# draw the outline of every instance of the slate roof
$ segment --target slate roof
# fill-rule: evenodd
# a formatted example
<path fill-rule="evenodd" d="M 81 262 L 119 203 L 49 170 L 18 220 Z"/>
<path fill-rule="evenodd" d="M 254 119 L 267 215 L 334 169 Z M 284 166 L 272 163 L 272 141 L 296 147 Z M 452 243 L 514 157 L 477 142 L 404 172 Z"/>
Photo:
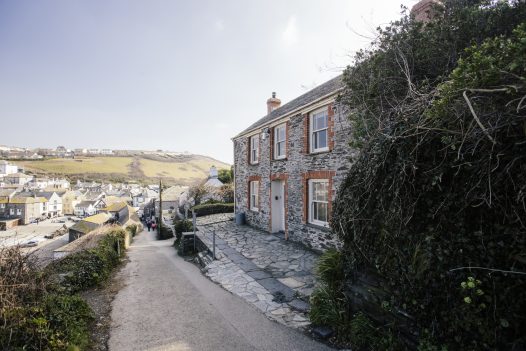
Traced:
<path fill-rule="evenodd" d="M 80 203 L 75 206 L 76 207 L 81 208 L 85 207 L 89 207 L 90 205 L 94 205 L 96 201 L 81 201 Z"/>
<path fill-rule="evenodd" d="M 73 225 L 70 229 L 71 230 L 85 234 L 86 234 L 100 227 L 102 225 L 101 224 L 89 222 L 83 220 Z"/>
<path fill-rule="evenodd" d="M 273 121 L 297 109 L 309 104 L 322 97 L 337 91 L 343 87 L 343 81 L 342 79 L 343 75 L 340 75 L 324 83 L 300 96 L 274 110 L 254 123 L 234 137 L 235 138 Z"/>
<path fill-rule="evenodd" d="M 84 218 L 81 222 L 86 222 L 98 224 L 102 225 L 103 224 L 107 222 L 111 217 L 109 214 L 104 213 L 100 213 L 89 217 Z"/>
<path fill-rule="evenodd" d="M 111 212 L 116 212 L 120 211 L 127 206 L 127 203 L 122 201 L 120 202 L 113 203 L 104 208 L 103 208 L 100 210 Z"/>

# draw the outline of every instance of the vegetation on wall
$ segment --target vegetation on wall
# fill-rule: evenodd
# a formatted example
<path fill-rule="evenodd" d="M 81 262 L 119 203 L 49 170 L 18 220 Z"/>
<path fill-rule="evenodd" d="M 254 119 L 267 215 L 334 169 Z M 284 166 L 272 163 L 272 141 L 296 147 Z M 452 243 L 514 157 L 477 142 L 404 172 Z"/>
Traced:
<path fill-rule="evenodd" d="M 116 229 L 110 231 L 107 236 L 100 241 L 96 247 L 67 257 L 50 265 L 44 269 L 39 267 L 35 258 L 22 252 L 18 247 L 0 249 L 0 331 L 0 349 L 5 350 L 88 350 L 90 346 L 89 330 L 93 321 L 93 314 L 88 304 L 76 293 L 99 284 L 105 280 L 116 266 L 122 254 L 116 249 L 123 244 L 124 235 L 122 230 Z"/>
<path fill-rule="evenodd" d="M 213 214 L 224 213 L 234 213 L 234 203 L 204 203 L 206 204 L 197 205 L 191 208 L 196 214 L 196 216 L 204 216 Z"/>
<path fill-rule="evenodd" d="M 517 1 L 498 1 L 457 0 L 444 2 L 433 21 L 426 24 L 416 22 L 407 16 L 380 31 L 372 47 L 357 54 L 355 64 L 344 72 L 345 89 L 340 100 L 352 110 L 349 116 L 353 126 L 352 145 L 361 148 L 333 205 L 332 227 L 344 243 L 343 253 L 345 277 L 343 291 L 348 301 L 358 301 L 361 295 L 371 294 L 369 301 L 376 301 L 376 312 L 384 311 L 382 318 L 351 303 L 340 308 L 340 313 L 353 310 L 354 318 L 371 319 L 375 329 L 383 332 L 382 340 L 404 340 L 406 347 L 417 347 L 421 350 L 461 350 L 517 349 L 526 347 L 526 274 L 526 65 L 526 3 Z M 364 272 L 379 278 L 381 294 L 359 292 L 357 287 Z M 378 343 L 375 349 L 397 349 L 393 343 Z"/>

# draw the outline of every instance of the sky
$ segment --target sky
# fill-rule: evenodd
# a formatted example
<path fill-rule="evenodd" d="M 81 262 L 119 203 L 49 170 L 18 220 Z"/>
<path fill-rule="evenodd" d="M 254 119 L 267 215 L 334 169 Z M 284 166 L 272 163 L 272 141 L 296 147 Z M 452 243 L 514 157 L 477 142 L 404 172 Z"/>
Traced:
<path fill-rule="evenodd" d="M 418 0 L 265 0 L 178 1 L 146 0 L 0 0 L 0 141 L 0 145 L 27 147 L 107 148 L 114 149 L 186 151 L 210 156 L 229 163 L 233 160 L 232 137 L 266 114 L 266 101 L 274 90 L 283 104 L 341 73 L 342 69 L 352 63 L 353 52 L 368 46 L 376 28 L 400 17 L 401 4 L 411 8 Z"/>

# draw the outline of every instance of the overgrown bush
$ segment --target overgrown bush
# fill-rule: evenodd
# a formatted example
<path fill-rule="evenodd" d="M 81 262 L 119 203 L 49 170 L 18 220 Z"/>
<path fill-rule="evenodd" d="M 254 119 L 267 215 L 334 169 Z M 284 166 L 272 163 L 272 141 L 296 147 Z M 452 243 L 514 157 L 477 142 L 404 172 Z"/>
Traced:
<path fill-rule="evenodd" d="M 142 226 L 138 224 L 129 224 L 125 229 L 133 236 L 131 237 L 135 237 L 138 232 L 142 230 Z"/>
<path fill-rule="evenodd" d="M 392 325 L 383 331 L 403 329 L 406 335 L 416 336 L 420 349 L 481 350 L 500 349 L 512 350 L 526 347 L 526 277 L 519 273 L 526 271 L 526 107 L 526 24 L 526 3 L 517 1 L 501 2 L 460 0 L 445 2 L 436 20 L 424 26 L 406 17 L 381 31 L 372 49 L 358 53 L 356 64 L 345 71 L 344 78 L 346 86 L 340 101 L 349 107 L 353 133 L 352 145 L 361 149 L 339 191 L 333 208 L 332 227 L 344 243 L 346 272 L 350 273 L 344 289 L 347 296 L 353 296 L 359 272 L 373 271 L 383 281 L 382 290 L 389 295 L 390 315 L 407 316 L 404 325 Z M 378 320 L 372 311 L 364 311 L 378 327 Z"/>
<path fill-rule="evenodd" d="M 95 248 L 71 255 L 42 269 L 37 264 L 35 257 L 22 252 L 18 247 L 0 250 L 0 349 L 5 350 L 72 350 L 89 348 L 89 329 L 93 319 L 93 314 L 88 304 L 75 293 L 96 285 L 108 277 L 112 269 L 117 265 L 124 250 L 124 231 L 120 229 L 113 229 L 102 239 Z"/>
<path fill-rule="evenodd" d="M 210 204 L 205 204 L 197 205 L 192 208 L 198 217 L 200 216 L 204 216 L 213 214 L 224 213 L 233 213 L 234 211 L 234 204 L 232 203 L 208 203 Z"/>
<path fill-rule="evenodd" d="M 192 221 L 184 219 L 182 220 L 178 219 L 174 219 L 174 227 L 176 238 L 176 240 L 180 240 L 183 232 L 188 232 L 193 231 L 193 226 Z"/>
<path fill-rule="evenodd" d="M 164 240 L 169 239 L 174 237 L 174 233 L 173 233 L 171 228 L 164 224 L 159 224 L 160 226 L 160 231 L 158 231 L 158 235 L 157 236 L 159 240 Z"/>
<path fill-rule="evenodd" d="M 120 261 L 121 256 L 124 254 L 124 230 L 120 229 L 113 229 L 101 240 L 95 248 L 90 249 L 69 255 L 59 261 L 53 263 L 47 268 L 62 275 L 63 279 L 62 286 L 70 292 L 75 293 L 97 285 L 106 280 L 114 268 Z"/>
<path fill-rule="evenodd" d="M 318 260 L 315 270 L 316 275 L 318 279 L 318 283 L 310 298 L 311 309 L 309 313 L 309 317 L 312 322 L 317 325 L 330 326 L 335 329 L 340 337 L 340 341 L 347 342 L 350 335 L 350 306 L 345 295 L 343 290 L 344 274 L 343 260 L 341 252 L 332 249 L 325 252 Z"/>

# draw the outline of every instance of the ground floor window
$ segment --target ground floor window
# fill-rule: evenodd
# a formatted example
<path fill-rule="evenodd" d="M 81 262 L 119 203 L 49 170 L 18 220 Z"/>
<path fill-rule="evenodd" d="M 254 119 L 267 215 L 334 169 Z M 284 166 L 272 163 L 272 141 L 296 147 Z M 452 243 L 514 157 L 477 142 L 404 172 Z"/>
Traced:
<path fill-rule="evenodd" d="M 17 211 L 16 209 L 17 215 L 21 215 L 22 213 L 21 209 L 17 209 Z"/>
<path fill-rule="evenodd" d="M 255 211 L 259 211 L 259 181 L 251 181 L 250 184 L 250 210 Z"/>
<path fill-rule="evenodd" d="M 314 179 L 309 181 L 309 222 L 313 224 L 324 226 L 328 226 L 328 219 L 329 185 L 329 181 L 326 179 Z"/>

